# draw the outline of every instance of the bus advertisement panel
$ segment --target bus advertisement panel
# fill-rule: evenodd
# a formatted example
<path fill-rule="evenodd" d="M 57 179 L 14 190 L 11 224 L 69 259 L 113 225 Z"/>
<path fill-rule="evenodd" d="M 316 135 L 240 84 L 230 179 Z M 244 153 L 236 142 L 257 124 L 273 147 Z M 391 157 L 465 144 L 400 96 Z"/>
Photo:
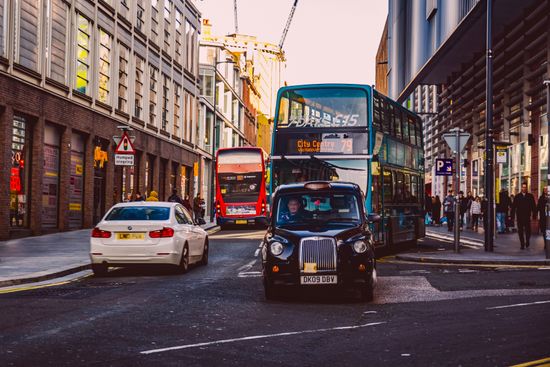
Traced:
<path fill-rule="evenodd" d="M 218 150 L 216 160 L 216 217 L 218 225 L 223 226 L 232 224 L 239 225 L 267 224 L 266 165 L 267 155 L 261 148 L 249 147 L 242 147 L 238 148 L 223 148 Z"/>

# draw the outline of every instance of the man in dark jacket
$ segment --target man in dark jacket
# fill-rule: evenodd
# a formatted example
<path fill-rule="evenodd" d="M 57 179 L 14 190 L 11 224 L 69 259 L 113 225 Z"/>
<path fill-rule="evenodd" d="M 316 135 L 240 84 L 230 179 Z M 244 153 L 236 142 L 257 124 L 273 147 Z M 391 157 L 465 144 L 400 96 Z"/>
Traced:
<path fill-rule="evenodd" d="M 177 193 L 177 189 L 175 187 L 172 191 L 172 195 L 169 197 L 167 201 L 170 202 L 174 202 L 178 203 L 183 204 L 183 200 L 181 198 Z"/>
<path fill-rule="evenodd" d="M 497 229 L 498 233 L 504 233 L 506 230 L 506 218 L 508 214 L 508 211 L 511 205 L 509 197 L 507 191 L 503 189 L 499 194 L 499 201 L 496 207 L 496 211 Z"/>
<path fill-rule="evenodd" d="M 536 218 L 537 214 L 535 200 L 532 194 L 527 192 L 527 184 L 523 183 L 521 187 L 521 192 L 515 196 L 512 206 L 512 217 L 516 216 L 517 222 L 518 232 L 520 240 L 521 248 L 529 247 L 530 243 L 529 243 L 531 232 L 530 223 L 531 217 Z"/>

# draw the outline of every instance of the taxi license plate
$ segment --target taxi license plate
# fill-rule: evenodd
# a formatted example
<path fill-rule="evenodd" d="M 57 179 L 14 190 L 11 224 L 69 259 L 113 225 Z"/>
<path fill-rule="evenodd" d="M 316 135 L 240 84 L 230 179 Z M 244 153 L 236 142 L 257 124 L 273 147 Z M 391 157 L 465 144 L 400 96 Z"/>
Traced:
<path fill-rule="evenodd" d="M 143 233 L 117 233 L 117 239 L 120 240 L 143 240 L 145 237 Z"/>
<path fill-rule="evenodd" d="M 337 276 L 335 275 L 310 275 L 306 276 L 301 276 L 300 280 L 302 285 L 327 284 L 337 284 Z"/>
<path fill-rule="evenodd" d="M 249 222 L 246 220 L 236 220 L 236 224 L 246 224 Z"/>

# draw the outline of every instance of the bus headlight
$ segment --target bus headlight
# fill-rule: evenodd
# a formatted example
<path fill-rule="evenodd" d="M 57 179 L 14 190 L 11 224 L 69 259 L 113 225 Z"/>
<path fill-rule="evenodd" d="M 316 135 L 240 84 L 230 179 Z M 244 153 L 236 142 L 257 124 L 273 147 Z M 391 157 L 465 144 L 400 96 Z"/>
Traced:
<path fill-rule="evenodd" d="M 363 240 L 359 240 L 359 241 L 354 242 L 353 247 L 355 252 L 360 254 L 366 252 L 367 248 L 367 244 Z"/>
<path fill-rule="evenodd" d="M 272 242 L 270 246 L 270 251 L 274 256 L 278 256 L 281 255 L 284 249 L 284 246 L 279 242 Z"/>

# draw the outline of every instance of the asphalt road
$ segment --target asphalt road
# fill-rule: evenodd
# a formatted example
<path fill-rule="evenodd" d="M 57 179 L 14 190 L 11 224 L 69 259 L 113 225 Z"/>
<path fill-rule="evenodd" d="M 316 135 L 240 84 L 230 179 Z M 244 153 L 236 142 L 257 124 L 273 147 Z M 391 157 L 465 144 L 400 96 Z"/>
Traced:
<path fill-rule="evenodd" d="M 378 263 L 379 282 L 373 303 L 361 303 L 353 293 L 337 293 L 310 289 L 295 291 L 276 301 L 265 301 L 260 274 L 260 260 L 257 253 L 261 231 L 224 231 L 211 236 L 210 261 L 208 267 L 193 267 L 188 274 L 180 275 L 167 268 L 114 270 L 105 278 L 88 277 L 69 284 L 0 295 L 0 366 L 218 366 L 379 366 L 506 366 L 550 357 L 550 269 L 472 268 L 454 266 L 398 263 L 389 256 Z"/>

